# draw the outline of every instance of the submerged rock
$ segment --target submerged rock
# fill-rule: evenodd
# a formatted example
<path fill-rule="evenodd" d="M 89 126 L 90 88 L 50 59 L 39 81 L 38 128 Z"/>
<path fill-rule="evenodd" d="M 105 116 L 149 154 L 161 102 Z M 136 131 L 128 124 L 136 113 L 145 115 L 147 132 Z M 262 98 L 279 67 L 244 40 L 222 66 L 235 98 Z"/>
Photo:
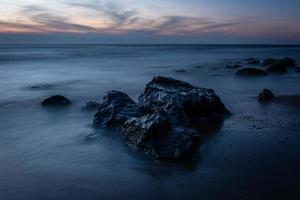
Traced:
<path fill-rule="evenodd" d="M 244 68 L 239 68 L 235 71 L 235 75 L 242 76 L 265 76 L 269 73 L 268 72 L 264 70 L 259 68 L 247 67 L 242 67 Z"/>
<path fill-rule="evenodd" d="M 268 58 L 263 60 L 262 59 L 261 66 L 266 66 L 277 63 L 279 60 L 277 59 L 272 58 Z"/>
<path fill-rule="evenodd" d="M 277 63 L 270 65 L 266 67 L 266 71 L 270 73 L 286 73 L 288 72 L 287 68 L 286 68 L 284 63 L 282 62 L 277 62 Z"/>
<path fill-rule="evenodd" d="M 298 72 L 300 72 L 300 67 L 295 67 L 295 71 Z"/>
<path fill-rule="evenodd" d="M 258 97 L 258 101 L 261 102 L 268 102 L 272 101 L 275 97 L 273 93 L 269 89 L 265 89 L 261 92 L 260 93 Z"/>
<path fill-rule="evenodd" d="M 82 105 L 81 110 L 84 111 L 92 111 L 97 110 L 100 106 L 100 104 L 96 102 L 94 102 L 90 101 Z"/>
<path fill-rule="evenodd" d="M 243 61 L 247 64 L 260 64 L 260 60 L 253 58 L 248 58 Z"/>
<path fill-rule="evenodd" d="M 121 128 L 125 122 L 129 119 L 133 117 L 138 117 L 143 115 L 145 111 L 145 109 L 141 106 L 137 104 L 125 93 L 118 91 L 116 91 L 112 90 L 114 91 L 109 91 L 103 98 L 103 100 L 99 107 L 98 111 L 95 115 L 93 125 L 97 127 L 97 126 L 101 126 L 113 128 Z"/>
<path fill-rule="evenodd" d="M 244 66 L 237 64 L 229 64 L 224 67 L 230 69 L 236 69 L 241 68 Z"/>
<path fill-rule="evenodd" d="M 286 57 L 282 59 L 277 59 L 271 58 L 265 59 L 261 62 L 261 66 L 265 66 L 263 67 L 275 64 L 279 62 L 283 64 L 286 67 L 295 67 L 297 65 L 295 60 L 289 57 Z"/>
<path fill-rule="evenodd" d="M 49 96 L 44 98 L 41 103 L 42 106 L 66 106 L 71 104 L 71 101 L 65 97 L 61 95 L 52 95 L 54 96 Z"/>
<path fill-rule="evenodd" d="M 296 61 L 293 59 L 289 57 L 287 57 L 281 60 L 281 62 L 283 62 L 286 67 L 293 67 L 297 66 Z"/>
<path fill-rule="evenodd" d="M 175 70 L 176 73 L 186 73 L 187 71 L 183 69 L 178 69 L 180 70 Z"/>
<path fill-rule="evenodd" d="M 135 149 L 151 155 L 159 159 L 166 159 L 175 160 L 184 158 L 192 154 L 200 144 L 200 140 L 205 133 L 205 127 L 217 118 L 223 120 L 228 111 L 220 99 L 212 89 L 199 88 L 182 81 L 166 77 L 157 76 L 153 78 L 151 82 L 146 85 L 144 93 L 139 98 L 139 102 L 137 103 L 130 99 L 127 94 L 116 91 L 111 91 L 104 97 L 97 114 L 94 119 L 94 125 L 100 125 L 113 128 L 122 128 L 122 134 L 124 139 L 129 146 Z"/>

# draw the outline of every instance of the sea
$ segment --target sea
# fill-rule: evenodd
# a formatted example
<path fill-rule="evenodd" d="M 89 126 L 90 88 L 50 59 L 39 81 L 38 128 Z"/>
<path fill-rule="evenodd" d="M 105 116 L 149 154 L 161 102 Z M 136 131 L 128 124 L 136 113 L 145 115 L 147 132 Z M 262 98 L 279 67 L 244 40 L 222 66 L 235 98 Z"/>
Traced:
<path fill-rule="evenodd" d="M 234 75 L 234 70 L 226 68 L 227 64 L 237 63 L 248 66 L 242 62 L 248 58 L 278 58 L 291 57 L 300 64 L 300 46 L 268 45 L 150 45 L 56 44 L 29 44 L 7 45 L 1 44 L 0 49 L 0 200 L 67 200 L 170 199 L 174 200 L 195 199 L 299 199 L 300 179 L 300 73 L 291 68 L 287 74 L 270 74 L 264 77 L 238 77 Z M 148 156 L 130 149 L 124 143 L 120 132 L 103 128 L 93 129 L 92 123 L 95 112 L 83 112 L 80 107 L 88 101 L 100 102 L 108 90 L 117 90 L 125 92 L 135 101 L 143 91 L 146 84 L 156 75 L 171 77 L 188 82 L 196 86 L 214 89 L 232 114 L 217 132 L 209 136 L 193 157 L 177 162 L 168 162 L 158 161 Z M 72 101 L 72 105 L 66 108 L 54 109 L 44 109 L 40 103 L 44 97 L 57 94 L 64 95 Z M 277 98 L 274 102 L 263 104 L 257 102 L 257 95 L 265 88 L 271 89 Z"/>

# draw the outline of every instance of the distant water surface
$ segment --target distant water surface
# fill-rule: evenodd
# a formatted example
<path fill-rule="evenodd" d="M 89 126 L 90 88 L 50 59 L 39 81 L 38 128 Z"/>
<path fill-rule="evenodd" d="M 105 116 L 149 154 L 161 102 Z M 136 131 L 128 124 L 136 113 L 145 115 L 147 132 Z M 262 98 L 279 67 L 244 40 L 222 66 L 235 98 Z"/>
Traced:
<path fill-rule="evenodd" d="M 233 75 L 233 70 L 224 67 L 227 63 L 239 62 L 252 57 L 260 59 L 269 57 L 280 58 L 288 56 L 296 59 L 300 64 L 300 46 L 221 45 L 0 45 L 0 200 L 29 200 L 125 199 L 266 199 L 275 198 L 292 199 L 299 196 L 300 184 L 300 75 L 291 68 L 286 75 L 271 75 L 259 78 L 238 78 Z M 227 119 L 219 132 L 211 136 L 192 159 L 178 163 L 170 163 L 158 162 L 142 154 L 130 150 L 123 144 L 120 133 L 102 129 L 94 131 L 91 127 L 94 113 L 84 113 L 80 111 L 80 106 L 87 101 L 91 100 L 100 102 L 106 91 L 114 89 L 126 92 L 136 100 L 146 84 L 155 75 L 169 76 L 187 81 L 199 87 L 213 88 L 233 114 L 231 118 Z M 39 104 L 43 97 L 52 94 L 62 94 L 74 101 L 71 107 L 64 109 L 43 109 Z M 264 88 L 269 88 L 279 97 L 278 101 L 265 105 L 257 103 L 256 96 Z"/>

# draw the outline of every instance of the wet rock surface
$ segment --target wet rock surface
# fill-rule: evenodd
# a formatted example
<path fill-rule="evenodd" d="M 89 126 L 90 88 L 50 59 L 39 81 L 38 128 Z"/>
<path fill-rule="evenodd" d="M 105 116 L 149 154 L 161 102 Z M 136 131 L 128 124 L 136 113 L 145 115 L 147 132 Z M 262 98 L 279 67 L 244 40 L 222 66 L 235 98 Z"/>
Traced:
<path fill-rule="evenodd" d="M 111 91 L 104 97 L 99 109 L 94 119 L 94 125 L 115 128 L 122 128 L 122 135 L 127 145 L 135 149 L 151 155 L 158 159 L 171 160 L 183 159 L 191 155 L 197 150 L 201 140 L 205 134 L 205 126 L 216 119 L 224 119 L 225 115 L 229 113 L 220 99 L 212 89 L 199 88 L 182 81 L 166 77 L 157 76 L 153 78 L 151 82 L 146 85 L 144 93 L 139 98 L 139 102 L 137 103 L 130 99 L 128 95 L 124 93 L 116 91 Z"/>
<path fill-rule="evenodd" d="M 268 89 L 265 89 L 261 92 L 260 93 L 258 97 L 258 101 L 261 102 L 269 102 L 273 100 L 274 100 L 275 97 L 272 91 Z"/>
<path fill-rule="evenodd" d="M 65 97 L 61 95 L 52 95 L 54 96 L 49 96 L 44 98 L 41 103 L 42 106 L 67 106 L 72 104 L 72 102 L 68 99 Z"/>
<path fill-rule="evenodd" d="M 239 68 L 235 71 L 235 75 L 240 76 L 265 76 L 269 73 L 268 72 L 264 70 L 259 68 L 249 67 L 242 67 L 244 68 Z"/>
<path fill-rule="evenodd" d="M 96 102 L 90 101 L 82 105 L 81 110 L 84 111 L 93 111 L 97 110 L 100 106 L 100 104 Z"/>
<path fill-rule="evenodd" d="M 112 128 L 121 128 L 125 122 L 129 119 L 133 117 L 137 117 L 141 116 L 146 113 L 144 108 L 136 103 L 125 93 L 118 91 L 116 91 L 112 90 L 114 91 L 109 91 L 103 98 L 103 100 L 99 107 L 98 111 L 95 116 L 94 118 L 93 125 L 96 127 L 100 127 L 102 126 Z"/>

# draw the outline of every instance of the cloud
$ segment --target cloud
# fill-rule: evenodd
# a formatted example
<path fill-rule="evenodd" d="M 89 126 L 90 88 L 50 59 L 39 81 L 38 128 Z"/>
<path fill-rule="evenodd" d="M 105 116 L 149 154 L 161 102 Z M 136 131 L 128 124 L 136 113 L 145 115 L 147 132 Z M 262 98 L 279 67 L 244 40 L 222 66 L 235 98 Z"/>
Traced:
<path fill-rule="evenodd" d="M 180 16 L 165 16 L 161 24 L 153 28 L 158 32 L 158 33 L 166 35 L 171 34 L 171 35 L 192 34 L 198 34 L 210 32 L 216 32 L 220 31 L 224 28 L 232 27 L 241 24 L 238 22 L 221 22 L 223 23 L 213 21 L 213 20 L 206 18 L 199 18 Z"/>
<path fill-rule="evenodd" d="M 132 24 L 133 21 L 137 18 L 138 12 L 135 10 L 125 10 L 121 5 L 110 2 L 105 2 L 97 0 L 89 0 L 84 2 L 72 1 L 67 3 L 71 6 L 89 9 L 98 12 L 105 17 L 109 19 L 114 23 L 110 26 L 112 26 L 116 28 L 119 28 L 126 25 Z"/>
<path fill-rule="evenodd" d="M 52 14 L 51 10 L 49 10 L 43 7 L 37 6 L 24 6 L 20 11 L 22 17 L 24 18 L 22 20 L 14 21 L 0 21 L 0 29 L 3 32 L 33 32 L 75 32 L 80 33 L 95 32 L 99 31 L 96 28 L 85 25 L 78 24 L 69 22 L 71 21 L 68 18 L 63 16 Z"/>

